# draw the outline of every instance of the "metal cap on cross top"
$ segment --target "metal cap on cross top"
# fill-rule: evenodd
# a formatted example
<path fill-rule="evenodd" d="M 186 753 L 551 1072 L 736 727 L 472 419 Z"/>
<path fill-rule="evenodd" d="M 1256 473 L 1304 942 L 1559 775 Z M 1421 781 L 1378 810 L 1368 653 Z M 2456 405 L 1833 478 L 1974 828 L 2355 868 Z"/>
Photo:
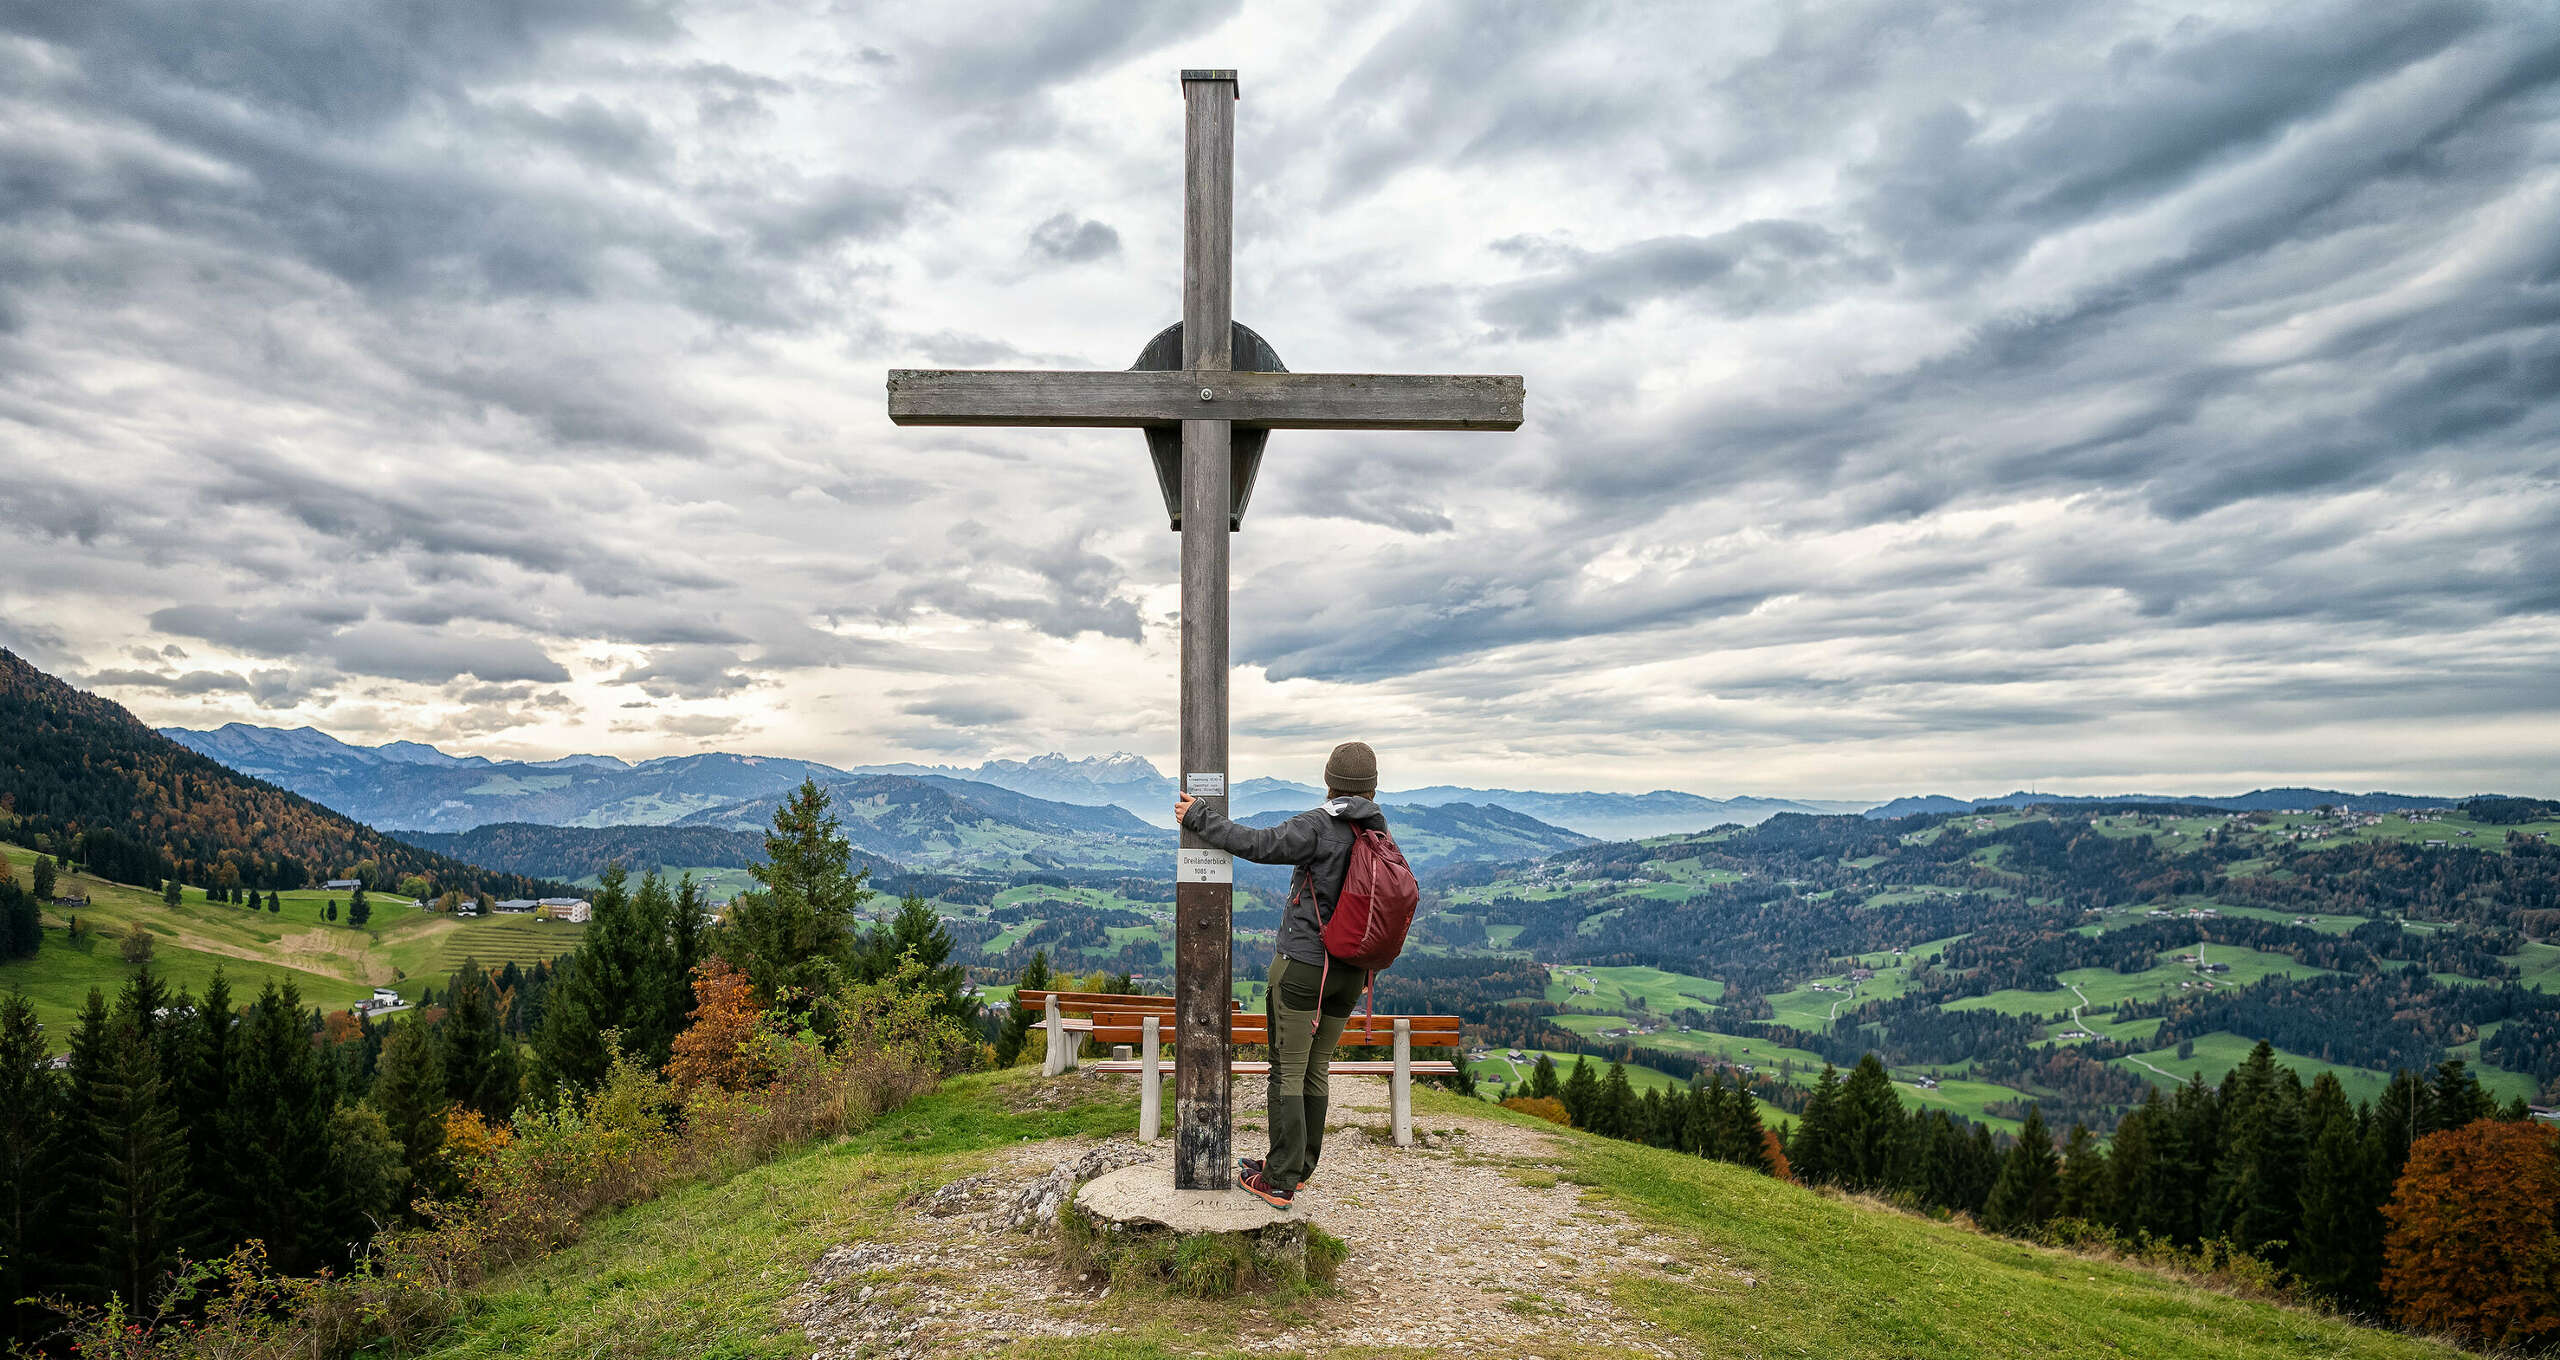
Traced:
<path fill-rule="evenodd" d="M 887 413 L 898 426 L 1136 427 L 1145 434 L 1169 519 L 1181 534 L 1180 762 L 1185 787 L 1218 788 L 1202 800 L 1223 810 L 1228 762 L 1228 593 L 1230 549 L 1272 430 L 1310 429 L 1510 431 L 1522 424 L 1526 391 L 1519 375 L 1290 373 L 1270 344 L 1231 315 L 1235 70 L 1187 69 L 1181 73 L 1185 108 L 1184 238 L 1181 321 L 1155 334 L 1130 371 L 890 370 Z M 1175 1184 L 1184 1189 L 1218 1189 L 1229 1185 L 1233 873 L 1224 856 L 1185 830 L 1177 857 L 1175 953 L 1177 1128 Z"/>

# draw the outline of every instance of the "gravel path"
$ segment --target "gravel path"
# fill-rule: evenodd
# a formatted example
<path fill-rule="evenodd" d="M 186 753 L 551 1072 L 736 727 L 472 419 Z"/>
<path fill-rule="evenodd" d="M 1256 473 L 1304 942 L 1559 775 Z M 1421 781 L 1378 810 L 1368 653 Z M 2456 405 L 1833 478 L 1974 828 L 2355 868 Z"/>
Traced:
<path fill-rule="evenodd" d="M 1244 1300 L 1200 1314 L 1225 1324 L 1200 1344 L 1276 1353 L 1399 1347 L 1487 1356 L 1556 1355 L 1568 1349 L 1663 1357 L 1680 1353 L 1667 1337 L 1620 1314 L 1607 1300 L 1610 1280 L 1627 1274 L 1750 1278 L 1692 1244 L 1660 1239 L 1559 1178 L 1558 1136 L 1484 1118 L 1436 1116 L 1418 1121 L 1419 1146 L 1398 1149 L 1386 1138 L 1387 1092 L 1383 1078 L 1337 1078 L 1325 1157 L 1311 1187 L 1300 1190 L 1296 1209 L 1351 1245 L 1334 1292 L 1282 1307 Z M 821 1259 L 787 1314 L 809 1331 L 816 1357 L 986 1355 L 1017 1339 L 1119 1332 L 1199 1307 L 1131 1294 L 1117 1299 L 1100 1280 L 1070 1278 L 1049 1261 L 1046 1239 L 1004 1229 L 1017 1203 L 1067 1160 L 1095 1164 L 1168 1159 L 1169 1143 L 1141 1146 L 1088 1142 L 1027 1144 L 1000 1154 L 989 1169 L 920 1198 L 868 1240 L 834 1248 Z M 1262 1084 L 1237 1083 L 1238 1150 L 1260 1152 Z M 1097 1080 L 1070 1073 L 1059 1084 Z"/>

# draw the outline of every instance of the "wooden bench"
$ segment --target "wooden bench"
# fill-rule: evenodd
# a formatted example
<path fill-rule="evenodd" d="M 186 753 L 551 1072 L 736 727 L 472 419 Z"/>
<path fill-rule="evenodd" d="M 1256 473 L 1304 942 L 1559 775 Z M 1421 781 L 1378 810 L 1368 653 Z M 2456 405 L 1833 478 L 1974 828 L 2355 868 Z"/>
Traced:
<path fill-rule="evenodd" d="M 1083 1036 L 1105 1044 L 1133 1044 L 1142 1051 L 1139 1059 L 1096 1062 L 1094 1070 L 1106 1073 L 1134 1073 L 1142 1076 L 1139 1140 L 1154 1141 L 1161 1133 L 1162 1079 L 1174 1064 L 1162 1054 L 1163 1040 L 1175 1024 L 1173 997 L 1029 991 L 1018 992 L 1016 1005 L 1040 1004 L 1045 1017 L 1033 1027 L 1047 1029 L 1050 1045 L 1044 1074 L 1055 1075 L 1078 1065 L 1076 1050 Z M 1393 1049 L 1391 1060 L 1337 1060 L 1328 1064 L 1329 1074 L 1389 1076 L 1394 1137 L 1399 1146 L 1411 1145 L 1411 1078 L 1415 1075 L 1455 1075 L 1458 1065 L 1447 1060 L 1413 1060 L 1412 1047 L 1462 1047 L 1462 1021 L 1456 1016 L 1353 1015 L 1347 1022 L 1339 1044 L 1358 1047 L 1384 1046 Z M 1236 1044 L 1269 1045 L 1268 1017 L 1238 1008 L 1230 1010 L 1230 1040 Z M 1267 1075 L 1271 1065 L 1266 1061 L 1230 1061 L 1230 1075 Z"/>

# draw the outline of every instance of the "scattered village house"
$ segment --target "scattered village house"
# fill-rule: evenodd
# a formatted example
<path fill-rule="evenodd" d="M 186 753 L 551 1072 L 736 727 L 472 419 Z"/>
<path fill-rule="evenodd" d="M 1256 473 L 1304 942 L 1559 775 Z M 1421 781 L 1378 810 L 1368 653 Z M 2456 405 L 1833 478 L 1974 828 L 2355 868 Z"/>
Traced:
<path fill-rule="evenodd" d="M 582 923 L 590 921 L 592 914 L 591 904 L 585 899 L 560 898 L 537 899 L 536 908 L 537 914 L 545 919 Z"/>
<path fill-rule="evenodd" d="M 323 886 L 324 890 L 335 892 L 350 892 L 362 886 L 360 880 L 349 878 L 327 880 Z"/>

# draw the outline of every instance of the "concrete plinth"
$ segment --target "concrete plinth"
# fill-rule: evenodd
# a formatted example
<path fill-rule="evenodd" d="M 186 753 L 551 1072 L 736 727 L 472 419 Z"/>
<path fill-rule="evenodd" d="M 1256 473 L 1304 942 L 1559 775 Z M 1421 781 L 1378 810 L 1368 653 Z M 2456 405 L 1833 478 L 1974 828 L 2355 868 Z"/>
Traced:
<path fill-rule="evenodd" d="M 1077 1206 L 1101 1222 L 1120 1225 L 1154 1224 L 1180 1234 L 1209 1233 L 1253 1233 L 1277 1224 L 1301 1221 L 1302 1210 L 1281 1210 L 1238 1188 L 1210 1191 L 1176 1190 L 1169 1166 L 1149 1163 L 1125 1167 L 1085 1183 L 1076 1194 Z"/>
<path fill-rule="evenodd" d="M 1247 1290 L 1279 1291 L 1293 1296 L 1311 1285 L 1330 1285 L 1345 1244 L 1318 1229 L 1300 1210 L 1280 1210 L 1241 1190 L 1191 1191 L 1175 1189 L 1170 1166 L 1151 1163 L 1121 1168 L 1083 1184 L 1059 1219 L 1073 1269 L 1102 1268 L 1116 1284 L 1136 1280 L 1162 1281 L 1195 1298 L 1223 1297 Z"/>

